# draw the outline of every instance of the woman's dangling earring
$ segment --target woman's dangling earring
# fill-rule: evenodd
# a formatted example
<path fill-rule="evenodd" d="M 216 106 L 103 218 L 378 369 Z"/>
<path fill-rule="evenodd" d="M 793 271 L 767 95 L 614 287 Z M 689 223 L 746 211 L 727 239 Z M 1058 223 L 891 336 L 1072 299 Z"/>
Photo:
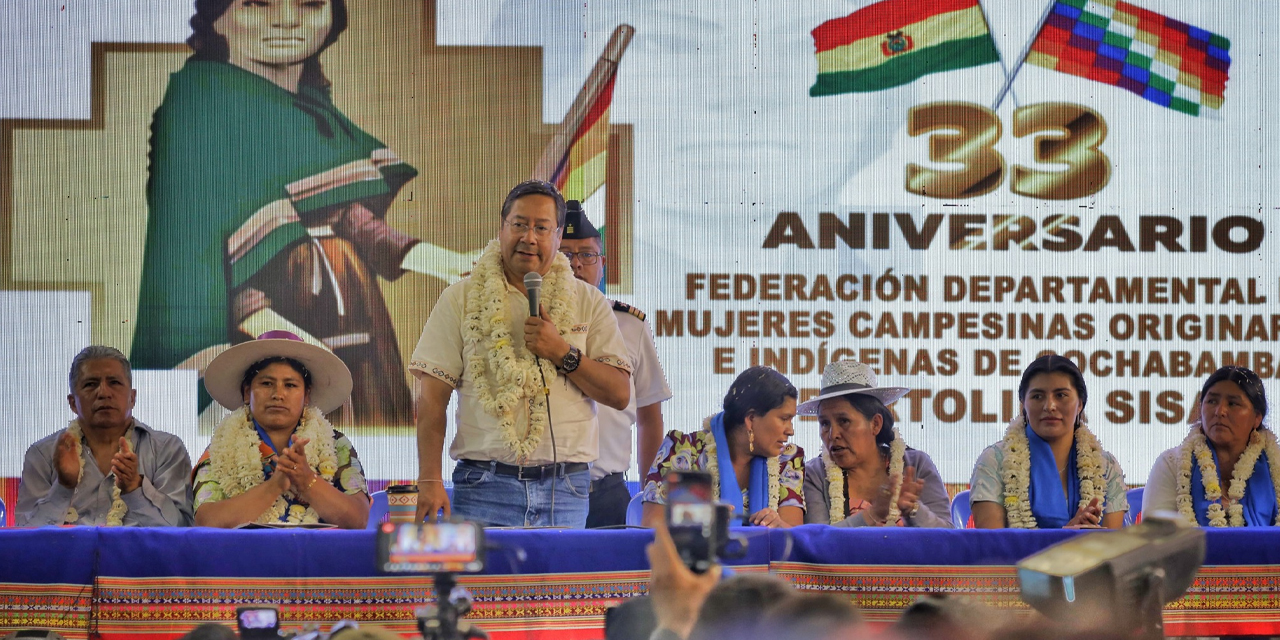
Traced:
<path fill-rule="evenodd" d="M 749 452 L 754 453 L 754 434 L 753 430 L 748 430 L 749 440 L 748 442 L 749 446 Z"/>

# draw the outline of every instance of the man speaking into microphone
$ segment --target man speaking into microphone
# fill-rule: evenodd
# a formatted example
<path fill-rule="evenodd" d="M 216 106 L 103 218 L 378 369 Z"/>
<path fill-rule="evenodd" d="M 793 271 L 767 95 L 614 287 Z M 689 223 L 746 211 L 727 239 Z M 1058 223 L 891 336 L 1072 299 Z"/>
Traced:
<path fill-rule="evenodd" d="M 434 521 L 438 511 L 490 526 L 586 526 L 591 462 L 598 458 L 597 402 L 621 411 L 630 401 L 630 361 L 612 309 L 597 288 L 574 278 L 571 267 L 559 250 L 566 211 L 565 200 L 552 184 L 528 180 L 512 188 L 502 205 L 497 239 L 489 243 L 469 277 L 445 289 L 433 309 L 408 366 L 421 383 L 417 421 L 419 468 L 418 517 Z M 452 505 L 444 490 L 441 461 L 446 427 L 446 408 L 452 391 L 458 390 L 457 429 L 449 454 L 455 461 Z"/>

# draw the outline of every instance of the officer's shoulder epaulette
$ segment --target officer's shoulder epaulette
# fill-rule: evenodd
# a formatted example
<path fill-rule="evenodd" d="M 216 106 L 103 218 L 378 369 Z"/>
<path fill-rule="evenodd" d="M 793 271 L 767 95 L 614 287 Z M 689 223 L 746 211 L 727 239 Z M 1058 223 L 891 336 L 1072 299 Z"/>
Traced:
<path fill-rule="evenodd" d="M 642 311 L 635 307 L 619 301 L 612 301 L 613 309 L 616 311 L 629 313 L 643 322 L 646 318 L 646 314 Z"/>

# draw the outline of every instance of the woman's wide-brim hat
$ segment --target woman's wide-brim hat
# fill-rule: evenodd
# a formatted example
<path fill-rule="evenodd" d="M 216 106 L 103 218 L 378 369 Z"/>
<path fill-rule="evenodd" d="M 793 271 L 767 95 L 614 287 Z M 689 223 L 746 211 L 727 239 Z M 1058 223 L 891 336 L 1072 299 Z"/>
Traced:
<path fill-rule="evenodd" d="M 245 342 L 230 348 L 217 356 L 206 368 L 204 382 L 206 389 L 215 401 L 229 410 L 234 410 L 244 405 L 241 384 L 246 370 L 256 362 L 271 357 L 287 357 L 301 362 L 310 373 L 312 385 L 310 391 L 311 403 L 323 412 L 328 413 L 340 407 L 350 396 L 353 386 L 352 374 L 345 363 L 333 353 L 323 348 L 303 342 L 297 335 L 284 331 L 269 331 L 259 336 L 256 340 Z"/>
<path fill-rule="evenodd" d="M 824 400 L 854 394 L 869 395 L 878 399 L 886 406 L 891 404 L 908 393 L 911 389 L 904 387 L 882 387 L 878 385 L 876 373 L 866 364 L 852 360 L 844 360 L 830 363 L 824 368 L 819 395 L 797 406 L 797 415 L 817 415 L 820 403 Z"/>

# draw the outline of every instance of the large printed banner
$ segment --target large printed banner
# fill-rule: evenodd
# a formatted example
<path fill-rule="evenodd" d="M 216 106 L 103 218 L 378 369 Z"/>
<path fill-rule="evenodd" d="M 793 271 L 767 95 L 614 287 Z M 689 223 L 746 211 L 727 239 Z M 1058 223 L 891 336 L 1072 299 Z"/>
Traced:
<path fill-rule="evenodd" d="M 1020 370 L 1042 352 L 1062 353 L 1079 363 L 1089 384 L 1087 417 L 1134 484 L 1142 484 L 1155 457 L 1182 439 L 1200 381 L 1223 364 L 1250 366 L 1277 392 L 1280 284 L 1274 216 L 1280 211 L 1279 43 L 1265 29 L 1280 22 L 1280 4 L 1243 0 L 994 0 L 738 2 L 328 0 L 331 19 L 281 26 L 267 17 L 236 34 L 193 35 L 186 2 L 82 0 L 21 5 L 0 18 L 0 130 L 0 363 L 0 397 L 10 417 L 0 476 L 16 477 L 26 445 L 66 423 L 65 367 L 89 340 L 124 348 L 139 370 L 139 418 L 180 434 L 197 456 L 223 413 L 200 391 L 201 368 L 221 350 L 266 328 L 290 326 L 328 344 L 355 372 L 358 390 L 340 418 L 373 479 L 414 478 L 413 383 L 403 367 L 435 300 L 497 231 L 500 200 L 513 183 L 534 176 L 557 181 L 605 232 L 607 294 L 646 311 L 675 398 L 663 407 L 668 428 L 691 430 L 716 409 L 736 372 L 755 364 L 775 366 L 811 397 L 827 362 L 854 357 L 875 367 L 884 382 L 914 389 L 894 407 L 907 444 L 931 453 L 947 482 L 964 483 L 980 450 L 1001 437 L 1016 408 Z M 316 81 L 293 94 L 234 64 L 259 35 L 287 28 L 328 43 L 308 68 Z M 812 456 L 820 452 L 816 423 L 798 420 L 796 439 Z M 270 0 L 261 11 L 312 10 L 317 3 Z"/>

